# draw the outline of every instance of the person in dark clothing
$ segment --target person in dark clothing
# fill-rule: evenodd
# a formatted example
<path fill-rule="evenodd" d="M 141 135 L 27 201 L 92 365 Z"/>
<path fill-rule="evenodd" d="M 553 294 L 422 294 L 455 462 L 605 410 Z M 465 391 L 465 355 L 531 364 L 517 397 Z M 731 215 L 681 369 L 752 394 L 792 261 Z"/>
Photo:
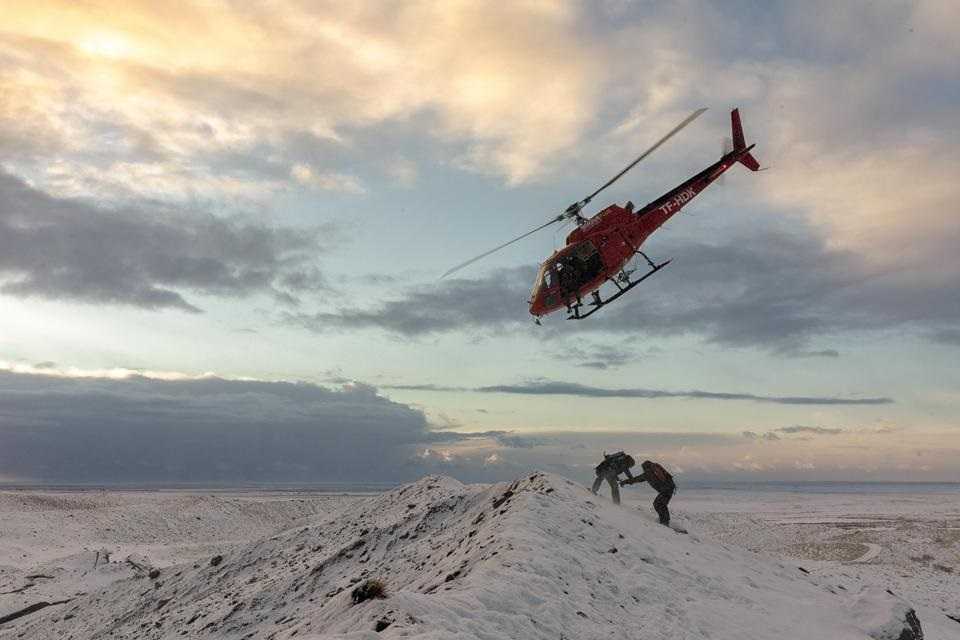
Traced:
<path fill-rule="evenodd" d="M 591 489 L 595 495 L 604 479 L 610 484 L 613 503 L 620 505 L 619 485 L 623 483 L 619 481 L 619 473 L 625 473 L 628 481 L 633 478 L 629 469 L 635 465 L 635 459 L 621 451 L 611 454 L 604 453 L 604 460 L 595 467 L 596 478 Z"/>
<path fill-rule="evenodd" d="M 653 501 L 653 506 L 659 516 L 660 524 L 669 526 L 670 516 L 667 506 L 676 489 L 672 476 L 659 464 L 648 460 L 640 464 L 644 472 L 640 475 L 620 481 L 621 486 L 647 481 L 652 488 L 658 492 L 658 497 Z"/>

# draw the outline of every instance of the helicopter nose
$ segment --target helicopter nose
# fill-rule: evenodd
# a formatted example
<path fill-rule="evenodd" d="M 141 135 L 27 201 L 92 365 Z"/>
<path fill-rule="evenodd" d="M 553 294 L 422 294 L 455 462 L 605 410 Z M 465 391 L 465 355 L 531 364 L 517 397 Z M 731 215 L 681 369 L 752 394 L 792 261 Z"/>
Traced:
<path fill-rule="evenodd" d="M 530 306 L 529 310 L 530 314 L 538 317 L 545 314 L 545 305 L 544 296 L 541 291 L 537 291 L 530 301 Z"/>

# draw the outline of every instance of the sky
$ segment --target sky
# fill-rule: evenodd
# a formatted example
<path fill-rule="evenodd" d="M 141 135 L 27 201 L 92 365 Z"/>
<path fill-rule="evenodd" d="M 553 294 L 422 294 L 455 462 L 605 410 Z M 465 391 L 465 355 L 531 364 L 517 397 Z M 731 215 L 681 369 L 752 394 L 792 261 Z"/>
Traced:
<path fill-rule="evenodd" d="M 247 483 L 398 482 L 437 472 L 480 482 L 507 479 L 538 467 L 588 481 L 604 450 L 659 460 L 680 479 L 960 481 L 960 181 L 959 4 L 951 1 L 869 2 L 468 2 L 60 2 L 37 0 L 5 7 L 0 43 L 0 483 Z M 594 201 L 585 216 L 613 203 L 647 203 L 718 159 L 736 106 L 763 173 L 735 167 L 646 241 L 646 253 L 671 265 L 596 316 L 573 324 L 557 313 L 535 326 L 526 306 L 537 267 L 571 230 L 549 228 L 443 280 L 446 269 L 545 222 L 603 183 L 695 109 L 710 110 Z"/>

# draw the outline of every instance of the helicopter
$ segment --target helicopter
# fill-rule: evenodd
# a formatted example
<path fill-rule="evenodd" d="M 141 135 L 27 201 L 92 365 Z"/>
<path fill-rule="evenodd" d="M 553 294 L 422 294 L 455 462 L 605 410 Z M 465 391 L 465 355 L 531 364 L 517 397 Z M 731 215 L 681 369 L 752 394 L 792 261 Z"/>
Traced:
<path fill-rule="evenodd" d="M 755 145 L 746 146 L 738 108 L 731 111 L 732 149 L 726 150 L 719 160 L 638 210 L 629 200 L 623 207 L 613 203 L 591 217 L 585 217 L 580 213 L 597 195 L 614 183 L 673 136 L 705 112 L 706 107 L 695 111 L 612 178 L 588 196 L 570 205 L 563 212 L 536 228 L 452 268 L 442 275 L 442 279 L 465 267 L 553 224 L 573 220 L 577 226 L 566 238 L 565 245 L 541 264 L 528 302 L 536 323 L 540 325 L 540 318 L 565 307 L 570 321 L 585 319 L 620 297 L 668 265 L 672 260 L 656 263 L 640 249 L 646 239 L 708 186 L 738 162 L 752 171 L 761 170 L 758 161 L 749 153 Z M 637 255 L 643 256 L 650 270 L 638 277 L 632 279 L 635 269 L 627 269 L 627 264 Z M 616 287 L 616 292 L 605 298 L 601 297 L 600 288 L 608 281 Z"/>

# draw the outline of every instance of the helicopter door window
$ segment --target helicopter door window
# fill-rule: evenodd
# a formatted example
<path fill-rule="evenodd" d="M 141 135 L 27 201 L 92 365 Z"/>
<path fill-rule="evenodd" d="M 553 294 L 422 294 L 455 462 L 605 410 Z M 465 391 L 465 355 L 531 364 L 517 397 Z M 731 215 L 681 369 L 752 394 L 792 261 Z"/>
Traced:
<path fill-rule="evenodd" d="M 594 244 L 588 240 L 579 244 L 575 251 L 580 275 L 580 282 L 585 283 L 597 277 L 603 271 L 603 265 L 601 257 Z"/>
<path fill-rule="evenodd" d="M 589 241 L 585 241 L 576 246 L 573 250 L 558 261 L 556 267 L 559 272 L 559 279 L 561 286 L 565 291 L 572 292 L 593 280 L 602 273 L 603 265 L 600 255 L 593 243 Z"/>
<path fill-rule="evenodd" d="M 544 284 L 547 289 L 551 289 L 555 286 L 557 278 L 556 277 L 556 273 L 553 268 L 547 268 L 544 273 Z"/>

